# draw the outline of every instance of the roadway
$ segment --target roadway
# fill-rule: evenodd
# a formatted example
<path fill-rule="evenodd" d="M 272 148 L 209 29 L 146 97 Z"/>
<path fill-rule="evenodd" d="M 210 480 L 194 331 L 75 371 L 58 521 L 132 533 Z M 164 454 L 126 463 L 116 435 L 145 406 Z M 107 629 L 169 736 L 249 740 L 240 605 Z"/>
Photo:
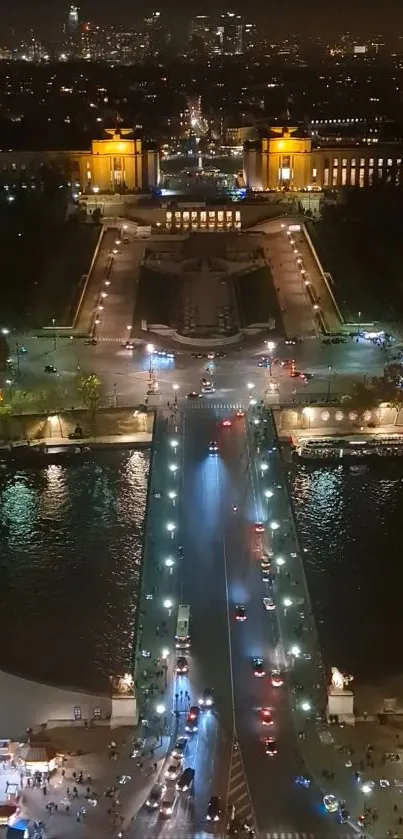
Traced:
<path fill-rule="evenodd" d="M 205 815 L 210 794 L 220 794 L 224 803 L 229 796 L 241 818 L 257 826 L 259 836 L 309 836 L 347 839 L 355 834 L 348 827 L 339 825 L 322 810 L 320 790 L 314 785 L 308 790 L 296 786 L 295 777 L 304 771 L 288 687 L 272 688 L 268 677 L 254 678 L 251 661 L 254 656 L 263 656 L 267 669 L 284 660 L 277 620 L 263 610 L 262 599 L 264 590 L 251 527 L 256 517 L 263 517 L 242 417 L 235 419 L 231 428 L 223 428 L 220 421 L 229 414 L 233 419 L 239 402 L 223 409 L 217 402 L 197 407 L 189 404 L 183 410 L 182 441 L 184 455 L 181 521 L 181 540 L 184 550 L 180 580 L 182 602 L 191 604 L 192 646 L 189 691 L 193 700 L 205 686 L 214 687 L 216 694 L 215 714 L 203 715 L 201 728 L 186 758 L 196 771 L 196 794 L 193 804 L 179 802 L 174 819 L 165 824 L 158 821 L 154 835 L 196 836 L 206 828 Z M 261 726 L 258 711 L 263 705 L 273 708 L 273 731 L 279 750 L 278 757 L 270 758 L 263 753 L 262 737 L 271 732 Z M 246 603 L 248 619 L 243 625 L 235 621 L 236 602 Z M 217 439 L 220 449 L 218 457 L 208 453 L 209 439 Z M 238 739 L 240 750 L 233 751 L 233 737 Z M 239 503 L 241 511 L 235 514 L 231 506 Z"/>

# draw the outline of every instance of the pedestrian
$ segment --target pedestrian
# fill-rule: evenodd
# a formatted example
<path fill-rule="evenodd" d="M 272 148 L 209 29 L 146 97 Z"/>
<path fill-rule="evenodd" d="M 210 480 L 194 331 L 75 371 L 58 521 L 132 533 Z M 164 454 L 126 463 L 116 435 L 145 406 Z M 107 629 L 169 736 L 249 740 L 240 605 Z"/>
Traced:
<path fill-rule="evenodd" d="M 64 780 L 65 776 L 65 769 L 63 768 L 61 772 L 62 777 Z"/>

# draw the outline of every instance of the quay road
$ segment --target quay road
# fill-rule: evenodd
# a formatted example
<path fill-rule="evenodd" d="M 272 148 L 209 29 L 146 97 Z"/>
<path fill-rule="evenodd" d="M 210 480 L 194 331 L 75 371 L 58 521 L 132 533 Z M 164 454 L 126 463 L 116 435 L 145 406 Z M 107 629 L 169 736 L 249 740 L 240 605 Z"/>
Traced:
<path fill-rule="evenodd" d="M 195 767 L 195 796 L 178 798 L 171 819 L 165 821 L 142 810 L 127 835 L 147 839 L 167 836 L 177 839 L 225 835 L 225 819 L 210 832 L 205 818 L 210 795 L 221 795 L 224 809 L 227 800 L 233 803 L 240 818 L 256 828 L 258 839 L 312 839 L 348 839 L 358 833 L 347 824 L 340 825 L 323 810 L 321 790 L 313 783 L 308 790 L 296 785 L 295 778 L 306 771 L 293 710 L 294 694 L 286 676 L 284 687 L 272 688 L 269 676 L 259 679 L 253 675 L 252 658 L 261 655 L 267 672 L 276 665 L 284 668 L 285 658 L 276 612 L 266 612 L 263 606 L 264 589 L 254 522 L 267 518 L 267 500 L 262 500 L 250 441 L 246 432 L 246 417 L 235 417 L 241 403 L 214 400 L 209 403 L 188 403 L 181 409 L 179 426 L 180 468 L 176 474 L 182 502 L 177 511 L 177 543 L 182 547 L 177 562 L 180 602 L 189 604 L 191 616 L 191 652 L 189 656 L 189 676 L 174 687 L 174 693 L 187 690 L 194 704 L 205 687 L 214 688 L 216 700 L 214 712 L 202 714 L 198 733 L 191 736 L 185 755 L 185 764 Z M 275 737 L 279 753 L 274 758 L 266 756 L 262 741 L 268 734 Z M 271 707 L 274 725 L 268 728 L 262 726 L 259 711 L 261 707 Z M 235 620 L 236 603 L 245 603 L 247 619 L 243 624 Z M 209 453 L 209 440 L 218 441 L 219 451 L 216 456 Z M 179 734 L 183 731 L 185 714 L 180 713 Z M 223 427 L 222 420 L 228 417 L 232 422 L 231 427 Z M 234 513 L 233 504 L 240 508 Z"/>

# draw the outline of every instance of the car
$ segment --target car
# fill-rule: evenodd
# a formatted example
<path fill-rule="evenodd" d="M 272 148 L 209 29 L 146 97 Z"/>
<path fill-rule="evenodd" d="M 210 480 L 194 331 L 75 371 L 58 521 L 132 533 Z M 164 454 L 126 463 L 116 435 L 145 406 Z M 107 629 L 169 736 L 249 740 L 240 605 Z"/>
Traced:
<path fill-rule="evenodd" d="M 176 667 L 176 673 L 179 675 L 187 674 L 188 672 L 188 663 L 186 657 L 182 656 L 181 656 L 177 658 Z"/>
<path fill-rule="evenodd" d="M 176 758 L 171 757 L 168 763 L 167 768 L 165 772 L 165 778 L 168 780 L 176 780 L 179 776 L 181 771 L 182 763 L 182 757 Z"/>
<path fill-rule="evenodd" d="M 216 355 L 217 358 L 224 359 L 228 356 L 227 355 L 225 352 L 217 352 Z"/>
<path fill-rule="evenodd" d="M 262 677 L 265 675 L 265 671 L 263 661 L 263 659 L 259 657 L 255 658 L 253 658 L 252 662 L 254 674 L 257 677 Z"/>
<path fill-rule="evenodd" d="M 187 767 L 182 773 L 176 785 L 176 789 L 179 791 L 184 792 L 188 791 L 194 783 L 195 770 L 191 767 Z"/>
<path fill-rule="evenodd" d="M 274 602 L 273 598 L 268 597 L 264 597 L 263 599 L 263 603 L 265 610 L 270 611 L 274 611 L 276 607 L 276 605 Z"/>
<path fill-rule="evenodd" d="M 187 393 L 186 398 L 190 400 L 196 399 L 200 397 L 200 394 L 197 392 L 194 391 Z"/>
<path fill-rule="evenodd" d="M 164 794 L 161 803 L 159 812 L 162 817 L 168 818 L 172 815 L 175 805 L 177 797 L 177 793 L 175 788 L 168 788 Z"/>
<path fill-rule="evenodd" d="M 283 685 L 284 684 L 284 680 L 281 671 L 278 669 L 275 669 L 271 670 L 271 683 L 273 687 L 279 687 Z"/>
<path fill-rule="evenodd" d="M 295 362 L 295 360 L 293 359 L 285 359 L 280 362 L 282 367 L 288 367 L 292 366 Z"/>
<path fill-rule="evenodd" d="M 225 427 L 231 427 L 232 425 L 232 423 L 230 419 L 227 418 L 222 421 L 222 426 Z"/>
<path fill-rule="evenodd" d="M 306 380 L 311 380 L 313 378 L 313 374 L 311 373 L 306 372 L 302 373 L 302 375 Z"/>
<path fill-rule="evenodd" d="M 211 381 L 206 383 L 206 384 L 202 386 L 202 393 L 205 394 L 215 393 L 215 388 Z"/>
<path fill-rule="evenodd" d="M 261 568 L 265 570 L 270 570 L 271 565 L 270 560 L 268 556 L 263 556 L 261 559 Z"/>
<path fill-rule="evenodd" d="M 53 374 L 58 372 L 56 367 L 54 365 L 50 364 L 46 365 L 45 364 L 44 371 L 47 373 Z"/>
<path fill-rule="evenodd" d="M 338 812 L 339 808 L 339 802 L 337 798 L 332 794 L 326 794 L 323 798 L 323 803 L 328 813 L 334 813 Z"/>
<path fill-rule="evenodd" d="M 17 352 L 20 354 L 27 354 L 28 351 L 26 347 L 25 346 L 21 346 L 17 348 Z"/>
<path fill-rule="evenodd" d="M 150 809 L 157 809 L 166 791 L 166 785 L 162 783 L 156 783 L 152 788 L 147 799 L 146 803 L 146 807 Z"/>
<path fill-rule="evenodd" d="M 173 759 L 177 759 L 183 756 L 189 739 L 185 736 L 180 736 L 177 740 L 173 749 L 171 755 Z"/>
<path fill-rule="evenodd" d="M 209 451 L 211 454 L 215 454 L 218 453 L 218 444 L 216 441 L 212 440 L 209 444 Z"/>
<path fill-rule="evenodd" d="M 306 776 L 301 775 L 296 777 L 295 782 L 298 785 L 303 787 L 307 789 L 309 788 L 312 782 L 310 778 Z"/>
<path fill-rule="evenodd" d="M 300 372 L 302 371 L 292 370 L 290 373 L 290 377 L 297 378 L 303 378 L 304 376 L 304 374 Z"/>
<path fill-rule="evenodd" d="M 263 533 L 265 532 L 265 528 L 262 522 L 256 522 L 254 525 L 254 532 L 258 534 Z"/>
<path fill-rule="evenodd" d="M 263 569 L 262 570 L 262 582 L 267 583 L 269 584 L 271 575 L 270 573 L 270 569 L 265 568 Z"/>
<path fill-rule="evenodd" d="M 215 352 L 212 351 L 207 354 L 207 358 L 210 360 L 214 360 L 215 356 Z"/>
<path fill-rule="evenodd" d="M 244 605 L 238 604 L 236 607 L 235 613 L 235 617 L 237 621 L 243 622 L 247 619 L 246 610 Z"/>
<path fill-rule="evenodd" d="M 197 706 L 190 706 L 186 719 L 186 723 L 185 730 L 190 733 L 196 732 L 198 729 L 198 721 L 200 712 L 200 708 Z"/>
<path fill-rule="evenodd" d="M 236 415 L 237 418 L 241 418 L 245 415 L 243 410 L 237 410 Z"/>
<path fill-rule="evenodd" d="M 219 796 L 211 796 L 208 807 L 206 818 L 209 821 L 217 822 L 220 818 L 221 814 L 221 800 Z"/>
<path fill-rule="evenodd" d="M 90 345 L 94 346 L 98 344 L 97 339 L 93 338 L 89 338 L 84 340 L 84 344 L 86 345 Z"/>
<path fill-rule="evenodd" d="M 287 345 L 296 345 L 298 342 L 298 340 L 294 338 L 287 338 L 289 339 L 285 339 L 284 343 Z"/>
<path fill-rule="evenodd" d="M 260 709 L 260 719 L 263 725 L 270 725 L 270 726 L 274 724 L 273 722 L 272 713 L 270 709 L 266 707 Z"/>
<path fill-rule="evenodd" d="M 261 359 L 263 360 L 259 360 L 258 365 L 258 367 L 267 367 L 269 363 L 266 359 Z"/>
<path fill-rule="evenodd" d="M 278 751 L 277 748 L 276 743 L 273 737 L 268 737 L 270 738 L 265 738 L 264 743 L 265 754 L 269 756 L 273 756 L 277 755 Z"/>
<path fill-rule="evenodd" d="M 214 704 L 214 693 L 213 689 L 209 688 L 205 688 L 202 695 L 199 700 L 199 707 L 206 709 L 211 708 Z"/>
<path fill-rule="evenodd" d="M 126 341 L 124 345 L 123 345 L 126 350 L 130 350 L 130 351 L 135 349 L 135 345 L 134 343 L 130 341 Z"/>

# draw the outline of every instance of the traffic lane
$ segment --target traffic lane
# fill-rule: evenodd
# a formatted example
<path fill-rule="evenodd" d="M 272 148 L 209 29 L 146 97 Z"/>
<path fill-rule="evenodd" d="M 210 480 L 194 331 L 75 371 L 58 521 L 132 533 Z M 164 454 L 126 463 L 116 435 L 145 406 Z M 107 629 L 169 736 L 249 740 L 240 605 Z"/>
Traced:
<path fill-rule="evenodd" d="M 156 837 L 191 837 L 197 828 L 197 824 L 203 825 L 205 818 L 210 792 L 210 781 L 213 774 L 216 756 L 219 725 L 214 713 L 202 714 L 198 732 L 188 738 L 188 743 L 184 755 L 181 771 L 190 766 L 195 769 L 194 789 L 192 793 L 177 793 L 174 810 L 170 818 L 160 816 L 159 809 L 149 810 L 145 804 L 136 816 L 133 828 L 128 834 L 139 839 L 156 839 Z M 166 781 L 163 770 L 158 780 L 166 784 L 167 789 L 174 789 L 178 780 Z M 182 715 L 178 736 L 183 736 L 185 732 L 185 716 Z"/>
<path fill-rule="evenodd" d="M 226 532 L 229 561 L 228 571 L 230 596 L 233 610 L 242 593 L 247 605 L 247 621 L 240 624 L 234 620 L 231 624 L 231 640 L 233 667 L 237 732 L 258 826 L 260 830 L 302 830 L 323 832 L 328 820 L 319 810 L 320 797 L 309 792 L 301 797 L 299 788 L 295 784 L 295 777 L 303 771 L 303 764 L 298 752 L 290 707 L 284 690 L 273 688 L 267 677 L 258 678 L 253 675 L 252 657 L 263 657 L 267 669 L 270 663 L 270 653 L 278 645 L 278 637 L 273 616 L 268 616 L 263 607 L 263 597 L 266 593 L 261 578 L 260 561 L 251 553 L 245 557 L 236 549 L 240 538 L 230 523 Z M 262 740 L 271 733 L 272 727 L 262 726 L 258 713 L 262 707 L 272 707 L 274 722 L 273 730 L 279 746 L 279 757 L 271 759 L 265 755 Z M 267 781 L 273 792 L 271 807 L 267 807 Z M 244 474 L 244 483 L 248 480 Z"/>
<path fill-rule="evenodd" d="M 181 538 L 184 549 L 181 572 L 182 593 L 180 598 L 190 605 L 191 623 L 192 659 L 197 670 L 197 680 L 201 691 L 205 687 L 212 687 L 215 691 L 217 723 L 214 745 L 209 747 L 210 768 L 205 774 L 209 781 L 196 799 L 196 816 L 198 823 L 203 817 L 203 810 L 212 794 L 224 795 L 227 785 L 231 745 L 233 736 L 231 677 L 230 670 L 224 547 L 222 524 L 222 498 L 229 493 L 228 477 L 220 456 L 210 455 L 208 449 L 209 440 L 215 439 L 217 430 L 217 417 L 215 411 L 206 405 L 201 411 L 185 407 L 183 428 L 184 467 L 181 520 L 183 524 Z"/>
<path fill-rule="evenodd" d="M 182 499 L 182 510 L 184 559 L 182 561 L 182 601 L 190 604 L 191 619 L 192 655 L 197 662 L 203 685 L 215 688 L 217 711 L 227 718 L 232 705 L 231 699 L 227 613 L 223 606 L 226 602 L 226 587 L 221 516 L 221 497 L 228 492 L 226 472 L 220 458 L 209 454 L 208 447 L 210 439 L 214 439 L 216 432 L 216 420 L 214 411 L 206 406 L 203 410 L 185 410 L 183 438 L 184 454 L 184 481 Z"/>

